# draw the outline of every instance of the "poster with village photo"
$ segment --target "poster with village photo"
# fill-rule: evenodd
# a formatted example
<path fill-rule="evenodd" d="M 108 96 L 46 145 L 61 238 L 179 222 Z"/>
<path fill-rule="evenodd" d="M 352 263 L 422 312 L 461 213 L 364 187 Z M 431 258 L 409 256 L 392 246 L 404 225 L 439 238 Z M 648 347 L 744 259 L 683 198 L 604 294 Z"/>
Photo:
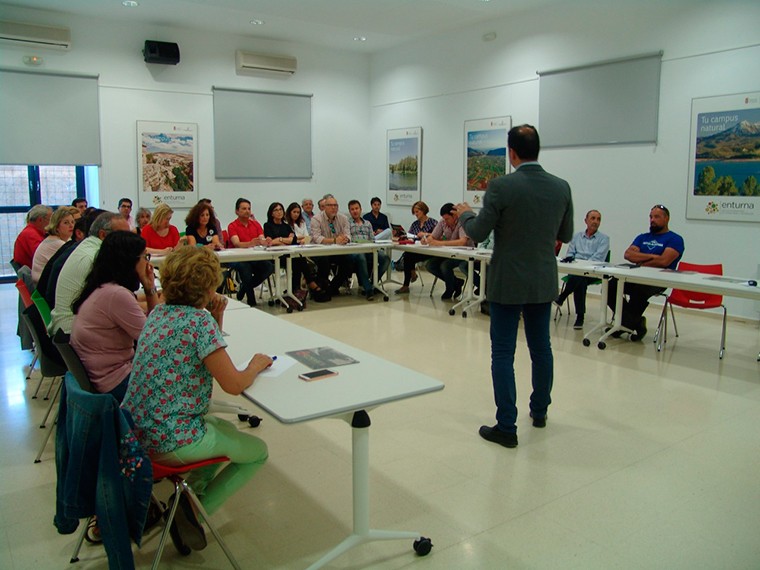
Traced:
<path fill-rule="evenodd" d="M 723 221 L 760 222 L 760 92 L 698 98 L 692 99 L 692 123 L 690 145 L 687 196 L 687 218 Z"/>
<path fill-rule="evenodd" d="M 164 201 L 173 207 L 190 208 L 197 202 L 196 172 L 197 156 L 197 123 L 177 123 L 137 121 L 139 206 L 152 208 Z"/>
<path fill-rule="evenodd" d="M 507 144 L 508 132 L 511 127 L 511 116 L 469 120 L 464 122 L 464 170 L 465 174 L 463 200 L 475 207 L 481 207 L 486 188 L 489 181 L 493 178 L 507 174 L 510 170 L 510 165 L 507 159 Z"/>

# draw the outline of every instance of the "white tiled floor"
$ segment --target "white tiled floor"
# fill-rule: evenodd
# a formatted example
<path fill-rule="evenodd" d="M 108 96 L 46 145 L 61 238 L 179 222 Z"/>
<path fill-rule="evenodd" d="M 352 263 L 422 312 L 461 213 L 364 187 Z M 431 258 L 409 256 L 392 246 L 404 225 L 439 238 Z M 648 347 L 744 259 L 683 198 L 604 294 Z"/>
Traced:
<path fill-rule="evenodd" d="M 510 451 L 479 439 L 477 427 L 494 422 L 489 370 L 488 319 L 478 314 L 465 319 L 446 315 L 447 305 L 414 285 L 411 297 L 368 303 L 355 297 L 341 297 L 326 305 L 310 304 L 305 312 L 281 317 L 440 379 L 447 383 L 443 392 L 378 408 L 371 415 L 371 508 L 374 527 L 418 530 L 433 539 L 432 555 L 417 559 L 408 540 L 368 544 L 337 559 L 329 568 L 521 569 L 526 568 L 760 568 L 760 363 L 755 362 L 760 341 L 757 323 L 729 322 L 726 359 L 718 361 L 719 320 L 679 312 L 680 339 L 672 339 L 664 353 L 657 354 L 648 336 L 645 342 L 611 341 L 606 351 L 583 347 L 566 319 L 553 327 L 556 377 L 548 428 L 533 429 L 527 416 L 530 365 L 524 341 L 520 340 L 518 357 L 519 447 Z M 343 423 L 327 420 L 286 427 L 266 417 L 256 432 L 268 442 L 271 460 L 250 485 L 214 517 L 243 568 L 304 568 L 350 531 L 351 434 Z M 0 286 L 1 331 L 0 352 L 0 569 L 68 568 L 75 537 L 57 535 L 53 525 L 55 477 L 52 443 L 39 465 L 31 463 L 44 432 L 36 426 L 44 412 L 44 401 L 30 399 L 32 384 L 23 380 L 30 355 L 19 350 L 15 335 L 17 295 L 12 285 Z M 167 545 L 163 566 L 170 568 L 227 568 L 226 561 L 212 538 L 207 549 L 182 559 Z M 107 568 L 102 547 L 84 546 L 78 568 Z M 148 567 L 158 542 L 151 533 L 136 556 L 138 566 Z M 656 322 L 658 310 L 652 307 L 648 320 Z"/>

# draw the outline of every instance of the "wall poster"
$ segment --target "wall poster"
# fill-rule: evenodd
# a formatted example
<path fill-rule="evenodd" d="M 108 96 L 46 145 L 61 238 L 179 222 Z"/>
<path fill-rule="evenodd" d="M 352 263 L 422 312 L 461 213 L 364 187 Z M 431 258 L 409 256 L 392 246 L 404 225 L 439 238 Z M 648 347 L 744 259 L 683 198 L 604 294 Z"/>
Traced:
<path fill-rule="evenodd" d="M 507 156 L 507 136 L 511 126 L 511 116 L 465 121 L 464 126 L 465 160 L 464 169 L 465 175 L 463 200 L 476 207 L 482 206 L 482 202 L 488 182 L 495 177 L 507 174 L 511 169 Z"/>
<path fill-rule="evenodd" d="M 749 93 L 692 99 L 692 107 L 686 218 L 691 219 L 703 219 L 727 221 L 760 222 L 760 92 Z"/>
<path fill-rule="evenodd" d="M 421 199 L 421 159 L 422 127 L 417 127 L 410 128 L 387 130 L 387 196 L 386 200 L 389 205 L 411 205 Z"/>
<path fill-rule="evenodd" d="M 197 176 L 197 123 L 172 123 L 137 121 L 139 206 L 152 208 L 164 201 L 173 207 L 189 208 L 197 203 L 198 195 L 196 184 Z"/>

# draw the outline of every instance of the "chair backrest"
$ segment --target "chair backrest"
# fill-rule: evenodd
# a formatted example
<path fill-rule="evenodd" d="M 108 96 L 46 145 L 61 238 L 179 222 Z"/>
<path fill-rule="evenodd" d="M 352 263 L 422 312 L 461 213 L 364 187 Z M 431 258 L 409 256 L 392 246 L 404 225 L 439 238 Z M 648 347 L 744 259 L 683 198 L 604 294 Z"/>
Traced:
<path fill-rule="evenodd" d="M 226 248 L 230 248 L 231 244 L 229 240 L 229 234 L 227 230 L 222 230 L 222 245 Z"/>
<path fill-rule="evenodd" d="M 67 368 L 60 354 L 55 348 L 48 334 L 42 319 L 36 306 L 32 305 L 24 310 L 21 315 L 31 334 L 35 344 L 40 365 L 41 374 L 45 377 L 53 377 L 65 375 Z"/>
<path fill-rule="evenodd" d="M 31 299 L 39 311 L 40 314 L 46 327 L 50 324 L 51 320 L 51 310 L 46 300 L 39 291 L 40 290 L 35 290 L 31 295 Z"/>
<path fill-rule="evenodd" d="M 15 285 L 18 290 L 23 303 L 25 308 L 28 308 L 33 305 L 33 301 L 29 290 L 23 280 L 24 279 L 18 279 Z"/>
<path fill-rule="evenodd" d="M 82 390 L 87 392 L 94 393 L 88 374 L 78 355 L 70 343 L 70 335 L 59 329 L 54 335 L 52 340 L 53 344 L 60 354 L 69 371 L 76 380 Z"/>
<path fill-rule="evenodd" d="M 721 306 L 723 298 L 722 295 L 695 292 L 678 289 L 673 289 L 671 293 L 668 297 L 669 302 L 682 307 L 702 309 L 716 308 Z M 723 268 L 722 264 L 697 264 L 681 261 L 678 266 L 678 271 L 689 271 L 713 275 L 723 275 Z"/>
<path fill-rule="evenodd" d="M 12 259 L 11 259 L 9 263 L 13 269 L 17 275 L 19 271 L 22 266 L 21 264 Z"/>

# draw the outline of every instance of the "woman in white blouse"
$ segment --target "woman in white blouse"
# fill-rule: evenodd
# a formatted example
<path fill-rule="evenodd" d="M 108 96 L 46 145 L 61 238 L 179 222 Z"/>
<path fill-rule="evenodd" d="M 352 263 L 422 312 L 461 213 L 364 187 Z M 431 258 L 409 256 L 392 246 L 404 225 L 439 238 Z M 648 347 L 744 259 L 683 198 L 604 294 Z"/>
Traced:
<path fill-rule="evenodd" d="M 79 213 L 78 208 L 67 206 L 60 206 L 52 215 L 49 223 L 45 229 L 47 236 L 40 244 L 36 250 L 33 258 L 32 273 L 32 279 L 35 285 L 39 280 L 45 266 L 51 257 L 72 237 L 74 229 L 75 221 L 74 215 Z"/>

